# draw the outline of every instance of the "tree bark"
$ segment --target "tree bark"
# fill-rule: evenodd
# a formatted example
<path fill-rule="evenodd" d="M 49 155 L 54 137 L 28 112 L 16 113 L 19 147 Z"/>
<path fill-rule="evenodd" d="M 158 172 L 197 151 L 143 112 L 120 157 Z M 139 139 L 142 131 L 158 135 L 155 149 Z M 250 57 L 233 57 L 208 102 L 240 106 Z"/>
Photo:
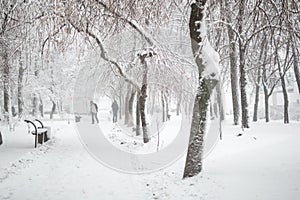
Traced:
<path fill-rule="evenodd" d="M 231 26 L 232 25 L 227 25 L 227 32 L 229 40 L 229 55 L 230 67 L 231 87 L 232 97 L 233 117 L 233 121 L 234 125 L 238 125 L 239 124 L 240 112 L 239 95 L 238 90 L 238 78 L 237 59 L 236 60 L 237 53 L 235 41 L 235 34 Z M 232 23 L 232 17 L 230 13 L 231 12 L 228 12 L 227 21 L 227 23 Z M 228 1 L 228 0 L 225 0 L 225 8 L 229 8 Z"/>
<path fill-rule="evenodd" d="M 145 106 L 147 95 L 147 90 L 148 82 L 147 78 L 148 74 L 148 67 L 144 56 L 142 56 L 140 57 L 141 61 L 141 65 L 142 64 L 144 69 L 143 72 L 143 77 L 141 90 L 141 94 L 139 98 L 140 112 L 142 126 L 143 134 L 143 141 L 144 143 L 148 143 L 149 141 L 148 133 L 148 129 L 146 119 Z"/>
<path fill-rule="evenodd" d="M 287 91 L 284 77 L 281 78 L 282 85 L 281 83 L 282 87 L 284 100 L 284 123 L 287 124 L 289 123 L 289 113 L 288 108 L 289 104 L 288 95 Z"/>
<path fill-rule="evenodd" d="M 217 99 L 219 110 L 220 119 L 221 121 L 225 120 L 224 108 L 223 103 L 222 92 L 221 88 L 221 84 L 219 81 L 216 86 L 217 94 Z"/>
<path fill-rule="evenodd" d="M 246 76 L 246 72 L 245 57 L 246 47 L 242 38 L 241 39 L 243 32 L 243 20 L 245 8 L 245 1 L 243 0 L 241 0 L 239 6 L 239 15 L 238 29 L 240 37 L 239 40 L 239 58 L 240 64 L 239 62 L 240 78 L 240 83 L 241 99 L 242 119 L 242 127 L 245 128 L 249 128 L 248 115 L 248 104 L 246 88 L 247 83 Z"/>
<path fill-rule="evenodd" d="M 23 95 L 23 81 L 25 68 L 24 70 L 22 62 L 20 57 L 19 64 L 18 81 L 18 114 L 19 118 L 21 118 L 23 114 L 23 108 L 24 104 Z"/>
<path fill-rule="evenodd" d="M 255 84 L 256 88 L 255 91 L 255 98 L 253 120 L 255 122 L 257 122 L 258 118 L 258 113 L 259 99 L 260 87 L 262 76 L 262 69 L 260 64 L 262 64 L 262 66 L 264 66 L 266 65 L 267 49 L 267 45 L 266 38 L 263 38 L 262 45 L 262 50 L 259 56 L 259 61 L 261 61 L 263 59 L 263 63 L 259 63 L 259 67 L 257 69 L 257 74 L 256 72 L 257 79 Z M 264 60 L 263 57 L 263 55 L 264 56 Z"/>
<path fill-rule="evenodd" d="M 176 111 L 176 115 L 179 116 L 181 111 L 181 104 L 182 98 L 182 94 L 179 94 L 178 101 L 177 99 Z"/>
<path fill-rule="evenodd" d="M 50 119 L 53 119 L 53 116 L 56 110 L 56 105 L 55 101 L 51 99 L 52 104 L 52 108 L 50 114 Z"/>
<path fill-rule="evenodd" d="M 169 107 L 167 95 L 164 93 L 163 96 L 164 94 L 165 106 L 165 121 L 168 121 L 169 119 Z"/>
<path fill-rule="evenodd" d="M 255 101 L 254 106 L 253 121 L 256 122 L 257 122 L 258 118 L 258 109 L 259 99 L 259 95 L 260 85 L 259 87 L 260 79 L 260 69 L 258 69 L 258 74 L 259 72 L 257 79 L 256 87 L 255 92 Z"/>
<path fill-rule="evenodd" d="M 3 61 L 4 68 L 3 71 L 3 89 L 4 95 L 3 93 L 4 99 L 4 109 L 7 122 L 8 122 L 9 128 L 11 131 L 11 120 L 12 114 L 11 95 L 11 87 L 10 80 L 11 76 L 8 54 L 8 49 L 6 45 L 7 44 L 4 44 L 2 49 L 3 53 L 2 57 Z"/>
<path fill-rule="evenodd" d="M 265 99 L 264 97 L 265 103 L 265 121 L 268 122 L 270 121 L 269 112 L 269 97 L 268 92 L 265 88 L 264 90 L 264 95 Z"/>
<path fill-rule="evenodd" d="M 298 87 L 298 91 L 300 95 L 300 79 L 299 64 L 299 57 L 298 57 L 296 48 L 293 42 L 291 42 L 292 47 L 292 51 L 294 60 L 293 59 L 294 63 L 293 61 L 294 68 L 294 72 L 296 80 L 297 85 Z"/>
<path fill-rule="evenodd" d="M 203 77 L 202 74 L 206 66 L 205 66 L 201 57 L 201 53 L 202 47 L 201 25 L 204 26 L 204 16 L 206 0 L 196 0 L 196 3 L 191 3 L 191 13 L 189 25 L 191 42 L 192 49 L 195 60 L 198 67 L 198 88 L 195 99 L 194 104 L 193 115 L 190 133 L 189 143 L 185 166 L 183 178 L 195 176 L 201 172 L 202 168 L 202 159 L 203 151 L 204 137 L 207 121 L 207 114 L 210 96 L 212 91 L 216 84 L 217 80 L 210 78 Z"/>
<path fill-rule="evenodd" d="M 137 101 L 136 99 L 136 136 L 139 136 L 141 134 L 140 131 L 140 101 L 139 103 L 140 96 L 140 92 L 137 92 L 136 97 Z"/>
<path fill-rule="evenodd" d="M 286 87 L 285 78 L 283 74 L 279 63 L 278 64 L 279 73 L 280 77 L 281 83 L 283 95 L 284 103 L 284 123 L 287 124 L 289 123 L 289 116 L 288 107 L 289 103 L 288 98 L 288 93 Z"/>
<path fill-rule="evenodd" d="M 44 108 L 42 98 L 40 97 L 39 109 L 41 117 L 44 117 Z"/>
<path fill-rule="evenodd" d="M 128 125 L 129 119 L 129 100 L 131 95 L 131 91 L 130 91 L 131 89 L 129 83 L 127 86 L 127 91 L 124 104 L 125 108 L 124 107 L 125 112 L 125 116 L 124 123 L 126 125 Z"/>
<path fill-rule="evenodd" d="M 38 113 L 39 106 L 38 99 L 38 95 L 36 91 L 35 90 L 33 94 L 32 107 L 33 105 L 32 115 L 35 117 L 37 117 Z M 35 61 L 34 67 L 35 67 L 34 71 L 34 75 L 37 80 L 39 75 L 39 70 L 37 64 L 37 58 L 36 56 Z"/>
<path fill-rule="evenodd" d="M 122 117 L 122 112 L 123 108 L 122 103 L 122 95 L 120 91 L 119 100 L 119 118 L 121 121 Z"/>
<path fill-rule="evenodd" d="M 162 119 L 164 123 L 166 120 L 166 114 L 165 110 L 166 110 L 165 106 L 165 102 L 164 98 L 163 89 L 161 92 L 161 96 L 162 110 Z"/>
<path fill-rule="evenodd" d="M 132 90 L 131 95 L 129 99 L 128 106 L 128 124 L 126 124 L 130 127 L 133 126 L 133 108 L 134 98 L 136 93 L 137 92 L 133 91 Z"/>
<path fill-rule="evenodd" d="M 263 68 L 263 79 L 264 83 L 263 86 L 264 94 L 265 114 L 265 121 L 268 122 L 270 121 L 269 114 L 269 95 L 270 97 L 266 83 L 267 78 L 266 71 L 266 66 L 264 63 Z"/>
<path fill-rule="evenodd" d="M 38 113 L 38 104 L 39 106 L 38 100 L 37 93 L 32 94 L 34 95 L 33 99 L 32 100 L 32 108 L 33 106 L 32 115 L 35 117 L 37 117 Z"/>
<path fill-rule="evenodd" d="M 4 110 L 7 114 L 11 110 L 10 107 L 12 107 L 8 104 L 10 104 L 10 70 L 8 59 L 8 56 L 7 47 L 4 47 L 3 50 L 3 54 L 2 56 L 4 64 L 3 75 L 3 87 L 4 106 Z"/>

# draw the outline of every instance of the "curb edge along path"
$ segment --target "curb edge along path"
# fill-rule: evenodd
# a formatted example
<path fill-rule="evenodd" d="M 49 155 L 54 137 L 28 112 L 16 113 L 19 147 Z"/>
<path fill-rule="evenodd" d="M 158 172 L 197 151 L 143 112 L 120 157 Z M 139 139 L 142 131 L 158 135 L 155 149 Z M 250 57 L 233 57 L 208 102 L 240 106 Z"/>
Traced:
<path fill-rule="evenodd" d="M 61 130 L 55 134 L 56 138 L 54 143 L 49 145 L 45 145 L 46 151 L 44 156 L 36 155 L 31 153 L 25 156 L 16 163 L 21 162 L 25 159 L 25 165 L 19 164 L 20 168 L 11 168 L 10 172 L 7 177 L 0 181 L 0 199 L 28 199 L 32 200 L 39 199 L 93 199 L 96 197 L 103 199 L 129 199 L 145 199 L 145 189 L 140 188 L 143 180 L 141 176 L 132 176 L 128 174 L 123 174 L 110 169 L 103 166 L 92 158 L 84 148 L 80 142 L 78 135 L 76 133 L 74 123 L 68 127 Z M 42 146 L 36 150 L 43 152 Z"/>

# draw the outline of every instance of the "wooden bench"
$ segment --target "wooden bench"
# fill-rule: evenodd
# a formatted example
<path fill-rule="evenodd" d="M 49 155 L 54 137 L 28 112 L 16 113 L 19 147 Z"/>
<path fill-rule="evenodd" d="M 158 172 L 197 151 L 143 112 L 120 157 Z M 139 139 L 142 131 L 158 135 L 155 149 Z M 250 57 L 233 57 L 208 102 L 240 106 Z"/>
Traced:
<path fill-rule="evenodd" d="M 44 127 L 43 123 L 40 120 L 36 119 L 34 121 L 28 120 L 23 120 L 29 125 L 31 124 L 34 128 L 35 129 L 30 132 L 35 136 L 35 148 L 37 147 L 37 143 L 42 144 L 45 142 L 47 142 L 49 139 L 47 135 L 48 129 Z M 29 133 L 30 131 L 30 126 L 29 128 Z"/>

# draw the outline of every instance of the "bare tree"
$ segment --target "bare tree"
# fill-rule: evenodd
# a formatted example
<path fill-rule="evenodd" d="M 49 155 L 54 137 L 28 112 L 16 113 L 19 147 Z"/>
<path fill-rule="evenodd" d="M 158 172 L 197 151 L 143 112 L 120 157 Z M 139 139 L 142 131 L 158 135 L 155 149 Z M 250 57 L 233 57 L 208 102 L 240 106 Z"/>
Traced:
<path fill-rule="evenodd" d="M 189 26 L 190 31 L 191 45 L 193 53 L 198 70 L 198 88 L 195 99 L 194 104 L 193 114 L 191 128 L 188 150 L 187 155 L 183 178 L 192 177 L 200 173 L 202 169 L 202 164 L 203 146 L 205 129 L 207 122 L 207 113 L 208 109 L 209 101 L 212 91 L 218 82 L 215 76 L 218 74 L 210 74 L 210 76 L 206 76 L 202 73 L 209 67 L 204 64 L 202 56 L 203 43 L 205 35 L 203 26 L 205 26 L 204 21 L 205 8 L 206 0 L 197 0 L 196 2 L 191 4 L 191 10 Z"/>

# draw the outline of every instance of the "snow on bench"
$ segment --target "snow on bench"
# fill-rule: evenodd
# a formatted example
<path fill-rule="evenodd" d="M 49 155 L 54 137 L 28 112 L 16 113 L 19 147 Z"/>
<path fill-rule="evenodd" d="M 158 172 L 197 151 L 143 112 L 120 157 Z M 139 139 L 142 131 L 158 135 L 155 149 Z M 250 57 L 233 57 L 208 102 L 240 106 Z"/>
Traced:
<path fill-rule="evenodd" d="M 42 144 L 44 143 L 42 142 L 47 142 L 49 139 L 47 134 L 48 132 L 48 128 L 44 127 L 43 123 L 40 120 L 36 119 L 34 120 L 24 120 L 28 125 L 28 129 L 29 133 L 32 133 L 32 135 L 35 135 L 35 148 L 37 147 L 37 143 Z M 34 130 L 30 131 L 30 123 L 34 128 Z"/>

